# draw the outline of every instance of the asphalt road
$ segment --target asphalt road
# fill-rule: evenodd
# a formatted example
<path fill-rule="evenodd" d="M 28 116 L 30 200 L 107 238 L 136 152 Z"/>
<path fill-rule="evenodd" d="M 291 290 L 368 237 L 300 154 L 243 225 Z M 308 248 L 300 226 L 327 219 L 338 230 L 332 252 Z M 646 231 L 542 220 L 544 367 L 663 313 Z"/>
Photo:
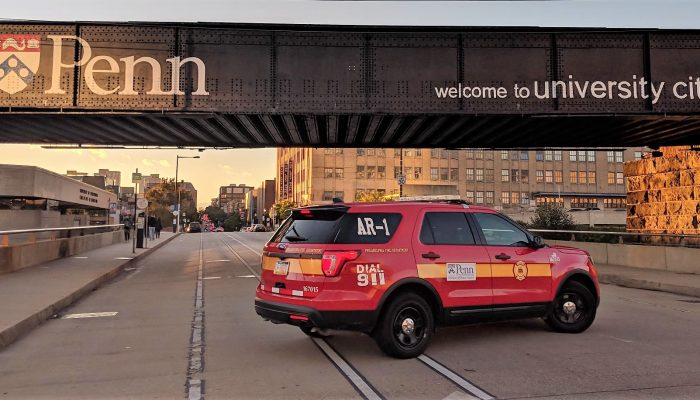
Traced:
<path fill-rule="evenodd" d="M 313 340 L 294 327 L 265 322 L 254 313 L 253 298 L 260 267 L 260 250 L 269 233 L 205 233 L 182 235 L 61 314 L 112 313 L 116 315 L 88 318 L 58 318 L 47 322 L 0 353 L 0 400 L 22 398 L 94 399 L 159 398 L 255 399 L 280 398 L 311 399 L 379 398 L 394 399 L 510 399 L 533 398 L 560 399 L 700 399 L 700 300 L 676 295 L 603 285 L 603 298 L 596 322 L 587 332 L 575 336 L 549 332 L 539 320 L 439 329 L 425 355 L 413 360 L 396 360 L 384 356 L 370 338 L 360 333 L 338 332 L 326 340 Z"/>

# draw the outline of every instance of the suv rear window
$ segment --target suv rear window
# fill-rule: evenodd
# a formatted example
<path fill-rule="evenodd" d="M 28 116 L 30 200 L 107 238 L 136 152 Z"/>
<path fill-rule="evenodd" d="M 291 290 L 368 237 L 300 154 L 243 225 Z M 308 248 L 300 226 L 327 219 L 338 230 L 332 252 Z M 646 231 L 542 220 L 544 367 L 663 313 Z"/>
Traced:
<path fill-rule="evenodd" d="M 359 213 L 347 214 L 346 209 L 330 210 L 297 209 L 288 220 L 284 223 L 273 237 L 271 241 L 286 243 L 333 244 L 378 244 L 387 243 L 393 236 L 401 220 L 401 214 L 393 213 Z"/>
<path fill-rule="evenodd" d="M 272 239 L 275 242 L 288 243 L 292 242 L 297 243 L 332 243 L 337 232 L 337 228 L 341 222 L 341 218 L 345 215 L 346 208 L 335 209 L 309 209 L 295 210 L 290 218 L 284 222 Z"/>

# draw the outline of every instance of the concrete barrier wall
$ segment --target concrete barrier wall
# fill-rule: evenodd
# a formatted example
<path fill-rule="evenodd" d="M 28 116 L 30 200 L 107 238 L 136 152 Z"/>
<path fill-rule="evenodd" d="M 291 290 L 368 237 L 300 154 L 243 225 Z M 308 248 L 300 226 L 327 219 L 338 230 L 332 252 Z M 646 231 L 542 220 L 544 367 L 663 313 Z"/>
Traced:
<path fill-rule="evenodd" d="M 115 231 L 89 235 L 40 242 L 6 247 L 0 247 L 0 274 L 11 272 L 64 257 L 72 256 L 86 251 L 91 250 L 121 242 L 124 240 L 122 231 Z"/>
<path fill-rule="evenodd" d="M 640 245 L 598 243 L 569 241 L 546 240 L 547 244 L 570 246 L 579 248 L 588 251 L 596 264 L 605 264 L 647 269 L 659 270 L 683 273 L 700 274 L 700 249 L 696 248 L 672 247 Z"/>

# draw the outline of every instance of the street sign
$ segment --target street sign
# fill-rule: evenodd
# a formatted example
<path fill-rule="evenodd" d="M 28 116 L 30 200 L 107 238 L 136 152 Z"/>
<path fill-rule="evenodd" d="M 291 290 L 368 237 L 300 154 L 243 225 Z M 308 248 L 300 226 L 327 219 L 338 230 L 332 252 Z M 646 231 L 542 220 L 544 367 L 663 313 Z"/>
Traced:
<path fill-rule="evenodd" d="M 132 183 L 137 183 L 141 181 L 142 179 L 142 174 L 140 173 L 132 173 Z"/>
<path fill-rule="evenodd" d="M 148 207 L 148 203 L 147 199 L 143 198 L 139 198 L 137 201 L 137 207 L 140 209 L 145 209 Z"/>
<path fill-rule="evenodd" d="M 406 176 L 402 174 L 399 174 L 397 177 L 397 181 L 400 186 L 402 186 L 406 184 Z"/>

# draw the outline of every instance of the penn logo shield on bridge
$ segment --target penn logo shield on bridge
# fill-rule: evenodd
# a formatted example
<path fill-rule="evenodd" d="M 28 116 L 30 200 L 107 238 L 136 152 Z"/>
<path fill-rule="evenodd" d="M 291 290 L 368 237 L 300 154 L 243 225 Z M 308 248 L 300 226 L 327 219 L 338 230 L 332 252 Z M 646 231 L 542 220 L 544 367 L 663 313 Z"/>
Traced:
<path fill-rule="evenodd" d="M 0 35 L 0 90 L 9 94 L 14 94 L 25 89 L 32 81 L 39 67 L 40 59 L 40 36 L 36 35 L 29 35 L 14 34 L 10 35 Z"/>

